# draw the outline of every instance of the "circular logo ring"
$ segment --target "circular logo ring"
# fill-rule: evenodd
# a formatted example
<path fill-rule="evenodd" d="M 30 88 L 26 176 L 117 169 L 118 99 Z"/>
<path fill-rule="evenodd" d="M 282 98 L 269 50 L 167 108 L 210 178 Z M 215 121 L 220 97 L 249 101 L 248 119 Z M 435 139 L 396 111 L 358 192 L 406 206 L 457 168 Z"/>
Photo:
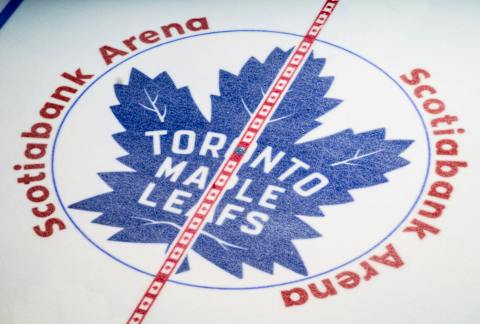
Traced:
<path fill-rule="evenodd" d="M 337 270 L 363 257 L 383 243 L 394 234 L 410 215 L 417 204 L 424 190 L 428 178 L 431 161 L 430 140 L 427 128 L 424 120 L 418 108 L 412 99 L 399 83 L 385 71 L 373 62 L 354 52 L 338 45 L 317 39 L 316 42 L 328 45 L 346 52 L 352 55 L 366 63 L 380 72 L 388 79 L 394 83 L 407 98 L 418 116 L 424 130 L 427 146 L 427 164 L 424 177 L 422 181 L 420 190 L 414 201 L 403 218 L 383 238 L 361 254 L 354 257 L 343 263 L 322 272 L 299 279 L 286 282 L 260 286 L 240 287 L 220 287 L 194 284 L 173 280 L 169 280 L 174 283 L 191 287 L 224 290 L 248 290 L 274 287 L 291 284 L 307 280 L 321 276 Z M 55 173 L 55 159 L 56 145 L 64 124 L 70 113 L 85 93 L 98 81 L 117 67 L 134 58 L 144 53 L 165 45 L 192 38 L 215 34 L 247 32 L 268 33 L 300 37 L 304 37 L 299 34 L 269 30 L 241 29 L 239 30 L 227 30 L 211 32 L 186 36 L 159 44 L 143 50 L 127 58 L 111 67 L 93 80 L 77 97 L 63 117 L 53 141 L 51 160 L 51 166 L 53 185 L 60 204 L 63 210 L 76 229 L 95 247 L 116 261 L 131 269 L 153 277 L 155 275 L 138 268 L 113 255 L 109 252 L 100 246 L 87 235 L 74 220 L 68 211 L 62 199 L 58 189 Z"/>

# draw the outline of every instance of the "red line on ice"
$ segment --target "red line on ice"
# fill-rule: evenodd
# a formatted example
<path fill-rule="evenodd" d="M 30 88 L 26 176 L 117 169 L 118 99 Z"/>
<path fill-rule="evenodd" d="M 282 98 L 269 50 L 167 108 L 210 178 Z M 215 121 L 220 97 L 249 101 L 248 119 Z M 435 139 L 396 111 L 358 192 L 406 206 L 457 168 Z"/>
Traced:
<path fill-rule="evenodd" d="M 235 174 L 246 152 L 262 133 L 265 127 L 288 90 L 312 49 L 313 43 L 340 0 L 327 0 L 300 43 L 294 49 L 250 119 L 243 131 L 235 148 L 223 162 L 202 196 L 194 213 L 190 216 L 167 252 L 167 256 L 160 268 L 128 320 L 126 324 L 137 324 L 142 323 L 156 299 L 171 276 L 181 263 L 201 231 L 210 212 L 215 209 L 226 189 L 230 180 Z"/>

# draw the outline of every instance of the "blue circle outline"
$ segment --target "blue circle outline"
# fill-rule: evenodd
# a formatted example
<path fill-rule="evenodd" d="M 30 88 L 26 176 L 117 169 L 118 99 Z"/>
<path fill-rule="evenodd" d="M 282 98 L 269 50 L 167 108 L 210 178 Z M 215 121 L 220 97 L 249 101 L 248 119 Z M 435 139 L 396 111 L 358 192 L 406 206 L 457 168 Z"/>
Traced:
<path fill-rule="evenodd" d="M 307 277 L 286 282 L 261 286 L 241 287 L 219 287 L 202 285 L 187 283 L 170 279 L 169 282 L 191 287 L 218 290 L 248 290 L 270 288 L 301 282 L 315 278 L 337 270 L 360 259 L 375 249 L 393 235 L 398 229 L 408 218 L 420 199 L 424 190 L 429 176 L 431 161 L 431 143 L 428 129 L 421 113 L 414 101 L 402 86 L 391 76 L 376 64 L 362 56 L 352 51 L 338 45 L 318 39 L 314 41 L 321 43 L 326 44 L 349 53 L 374 67 L 394 83 L 405 95 L 412 105 L 421 121 L 425 134 L 428 148 L 426 173 L 419 193 L 414 202 L 404 217 L 385 237 L 363 253 L 343 263 L 323 272 Z M 57 141 L 65 121 L 70 113 L 81 98 L 97 81 L 114 69 L 124 63 L 146 52 L 168 44 L 191 38 L 217 34 L 243 32 L 256 32 L 278 34 L 299 37 L 303 37 L 303 35 L 294 33 L 270 30 L 256 29 L 232 29 L 195 34 L 164 42 L 143 50 L 133 55 L 114 65 L 95 78 L 79 95 L 67 110 L 61 121 L 53 141 L 51 160 L 51 164 L 52 180 L 55 193 L 63 210 L 70 221 L 74 226 L 82 235 L 86 239 L 95 247 L 116 261 L 133 270 L 149 276 L 154 277 L 154 274 L 139 269 L 118 258 L 101 247 L 82 231 L 82 230 L 75 222 L 68 212 L 60 196 L 55 177 L 55 152 Z"/>

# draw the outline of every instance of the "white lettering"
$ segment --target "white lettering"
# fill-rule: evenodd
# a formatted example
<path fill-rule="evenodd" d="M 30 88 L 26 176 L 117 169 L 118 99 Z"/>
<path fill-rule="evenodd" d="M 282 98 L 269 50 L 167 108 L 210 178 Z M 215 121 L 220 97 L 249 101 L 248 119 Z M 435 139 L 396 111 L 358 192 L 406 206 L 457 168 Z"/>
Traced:
<path fill-rule="evenodd" d="M 187 186 L 191 184 L 195 184 L 197 185 L 199 189 L 204 189 L 207 181 L 209 170 L 210 169 L 204 166 L 200 166 L 197 170 L 192 173 L 182 184 Z"/>
<path fill-rule="evenodd" d="M 268 185 L 265 191 L 261 197 L 259 201 L 259 206 L 260 206 L 271 209 L 275 209 L 276 207 L 277 206 L 269 202 L 270 201 L 277 200 L 279 196 L 273 193 L 277 192 L 284 193 L 286 190 L 284 188 L 272 185 Z"/>
<path fill-rule="evenodd" d="M 310 196 L 323 188 L 328 185 L 329 181 L 325 176 L 319 173 L 313 173 L 298 182 L 293 186 L 294 191 L 295 191 L 300 195 L 304 197 L 306 197 Z M 305 186 L 311 182 L 316 180 L 320 181 L 319 182 L 308 189 L 304 189 Z"/>
<path fill-rule="evenodd" d="M 228 219 L 234 220 L 238 215 L 233 214 L 232 211 L 243 212 L 244 208 L 243 207 L 232 204 L 227 204 L 220 214 L 218 218 L 215 223 L 215 225 L 221 226 L 227 218 Z"/>
<path fill-rule="evenodd" d="M 177 214 L 181 214 L 182 210 L 178 208 L 174 207 L 177 206 L 181 206 L 184 204 L 184 200 L 178 199 L 178 197 L 182 197 L 189 198 L 193 195 L 191 193 L 180 190 L 175 189 L 165 203 L 163 207 L 163 210 L 171 213 Z"/>
<path fill-rule="evenodd" d="M 170 182 L 175 182 L 181 174 L 185 168 L 188 162 L 184 161 L 183 161 L 179 163 L 173 167 L 172 163 L 172 159 L 171 157 L 167 157 L 162 163 L 154 177 L 161 178 L 163 175 L 166 178 L 170 177 Z"/>
<path fill-rule="evenodd" d="M 281 181 L 287 180 L 286 179 L 289 177 L 300 168 L 303 168 L 307 170 L 311 167 L 302 161 L 294 157 L 291 160 L 294 164 L 277 178 Z"/>
<path fill-rule="evenodd" d="M 163 135 L 166 135 L 168 132 L 165 130 L 159 130 L 155 131 L 149 131 L 145 132 L 145 136 L 151 136 L 153 140 L 153 154 L 156 155 L 160 155 L 161 153 L 161 141 L 160 137 Z"/>
<path fill-rule="evenodd" d="M 194 131 L 188 130 L 178 130 L 174 135 L 172 145 L 172 151 L 173 153 L 185 155 L 190 154 L 194 151 L 196 135 Z M 187 140 L 186 147 L 183 148 L 181 147 L 182 143 L 182 139 L 183 135 L 187 137 Z"/>
<path fill-rule="evenodd" d="M 251 211 L 253 212 L 248 213 L 246 219 L 249 223 L 251 226 L 246 225 L 242 225 L 240 228 L 241 231 L 247 234 L 254 235 L 259 235 L 262 231 L 264 227 L 264 224 L 268 221 L 269 217 L 267 214 L 261 212 L 255 211 Z"/>
<path fill-rule="evenodd" d="M 212 155 L 212 157 L 217 158 L 220 156 L 218 152 L 223 148 L 227 140 L 227 136 L 223 134 L 214 132 L 208 132 L 202 145 L 199 152 L 199 155 L 206 156 L 208 151 L 210 151 Z M 216 137 L 217 141 L 214 145 L 213 141 Z"/>
<path fill-rule="evenodd" d="M 250 179 L 245 179 L 245 180 L 238 192 L 235 198 L 240 201 L 244 201 L 245 202 L 250 203 L 254 200 L 250 197 L 244 196 L 249 187 L 252 182 L 252 180 Z"/>
<path fill-rule="evenodd" d="M 251 168 L 256 168 L 263 160 L 264 162 L 263 172 L 268 174 L 280 161 L 284 156 L 286 152 L 280 151 L 272 160 L 272 148 L 271 146 L 267 146 L 256 158 L 250 165 Z"/>
<path fill-rule="evenodd" d="M 142 194 L 138 202 L 139 203 L 146 206 L 151 207 L 156 207 L 157 203 L 154 202 L 149 200 L 148 199 L 151 194 L 155 188 L 155 183 L 150 182 Z"/>

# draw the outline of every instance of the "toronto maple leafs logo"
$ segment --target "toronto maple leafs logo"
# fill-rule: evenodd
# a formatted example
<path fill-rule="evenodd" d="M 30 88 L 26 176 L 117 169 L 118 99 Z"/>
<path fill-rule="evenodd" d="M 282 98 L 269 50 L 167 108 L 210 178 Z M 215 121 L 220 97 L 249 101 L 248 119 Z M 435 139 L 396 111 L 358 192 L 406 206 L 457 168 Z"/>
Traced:
<path fill-rule="evenodd" d="M 320 238 L 321 234 L 297 216 L 324 217 L 321 206 L 347 203 L 354 200 L 348 191 L 388 182 L 384 174 L 409 164 L 399 155 L 411 144 L 412 140 L 387 140 L 385 128 L 356 134 L 350 129 L 341 130 L 333 135 L 308 141 L 299 141 L 304 135 L 322 125 L 316 120 L 340 104 L 342 100 L 325 97 L 333 82 L 333 77 L 320 76 L 326 61 L 311 54 L 256 144 L 255 150 L 238 172 L 236 179 L 229 188 L 193 246 L 193 250 L 210 262 L 238 278 L 243 278 L 242 265 L 247 264 L 272 275 L 275 262 L 301 275 L 308 275 L 308 270 L 294 244 L 294 240 Z M 136 243 L 160 243 L 171 244 L 235 140 L 239 135 L 290 53 L 276 47 L 263 63 L 252 57 L 244 65 L 238 75 L 220 70 L 219 96 L 212 96 L 212 111 L 209 120 L 201 113 L 187 88 L 177 88 L 167 71 L 152 79 L 133 68 L 128 85 L 116 84 L 115 91 L 119 104 L 112 107 L 112 112 L 125 130 L 112 136 L 128 154 L 117 159 L 132 170 L 127 172 L 103 172 L 98 175 L 113 189 L 73 204 L 70 208 L 100 212 L 94 223 L 119 228 L 109 240 Z M 177 272 L 182 272 L 191 269 L 186 258 Z"/>

